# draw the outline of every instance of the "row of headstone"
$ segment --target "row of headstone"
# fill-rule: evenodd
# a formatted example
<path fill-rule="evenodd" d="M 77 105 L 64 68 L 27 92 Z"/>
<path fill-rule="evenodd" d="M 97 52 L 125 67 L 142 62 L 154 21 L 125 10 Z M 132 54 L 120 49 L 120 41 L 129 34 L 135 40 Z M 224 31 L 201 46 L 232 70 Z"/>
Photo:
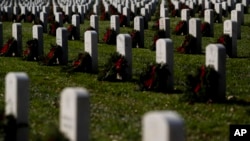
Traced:
<path fill-rule="evenodd" d="M 34 1 L 28 0 L 2 0 L 0 3 L 1 6 L 27 6 L 25 7 L 34 6 L 48 6 L 52 4 L 56 6 L 72 6 L 83 5 L 88 3 L 92 3 L 95 1 L 93 0 L 87 0 L 89 1 L 85 0 L 75 1 L 76 0 L 72 1 L 68 1 L 56 0 L 51 1 L 53 0 L 41 1 L 43 0 L 32 0 Z"/>
<path fill-rule="evenodd" d="M 197 47 L 198 51 L 201 50 L 201 35 L 199 27 L 200 27 L 200 20 L 196 18 L 197 19 L 191 18 L 193 19 L 188 22 L 191 22 L 189 29 L 189 34 L 193 35 L 196 39 L 197 37 Z M 138 16 L 138 17 L 135 18 L 134 27 L 134 29 L 140 32 L 140 41 L 139 46 L 142 47 L 144 46 L 144 37 L 143 22 L 143 18 Z M 17 23 L 13 24 L 13 37 L 19 42 L 18 45 L 23 45 L 22 44 L 21 41 L 21 25 L 20 23 Z M 170 37 L 170 33 L 168 29 L 169 29 L 169 18 L 161 18 L 160 21 L 160 29 L 166 31 L 166 37 Z M 96 15 L 92 15 L 91 18 L 90 26 L 94 27 L 98 35 L 98 19 Z M 79 19 L 78 15 L 75 15 L 73 19 L 72 18 L 74 25 L 75 26 L 79 29 Z M 237 31 L 236 27 L 232 27 L 232 30 L 234 31 L 229 30 L 226 32 L 232 32 L 230 33 Z M 116 25 L 118 28 L 117 24 L 118 26 L 117 20 L 116 23 L 111 20 L 111 25 Z M 233 43 L 236 48 L 236 44 L 237 40 L 233 39 Z M 22 47 L 21 46 L 17 48 L 21 51 L 22 49 Z M 211 15 L 211 10 L 209 10 L 210 12 Z M 231 34 L 234 35 L 236 34 Z M 65 36 L 67 35 L 62 35 Z M 20 31 L 18 31 L 19 29 Z"/>
<path fill-rule="evenodd" d="M 193 9 L 197 6 L 201 6 L 202 9 L 200 10 L 210 9 L 214 7 L 214 9 L 216 12 L 216 13 L 220 14 L 222 10 L 229 11 L 229 12 L 234 9 L 236 9 L 237 5 L 237 4 L 241 4 L 243 8 L 243 9 L 247 9 L 250 3 L 249 4 L 248 0 L 243 0 L 239 3 L 236 2 L 238 1 L 232 0 L 223 1 L 209 0 L 199 0 L 198 2 L 196 1 L 184 1 L 186 0 L 181 1 L 177 1 L 171 0 L 171 1 L 174 6 L 176 10 L 181 10 L 180 7 L 181 9 L 180 5 L 183 4 L 187 6 L 190 10 L 195 10 Z M 163 12 L 167 5 L 163 0 L 161 3 L 161 11 Z M 246 11 L 245 12 L 246 14 Z"/>
<path fill-rule="evenodd" d="M 49 5 L 42 5 L 28 6 L 24 6 L 20 5 L 22 6 L 17 6 L 13 7 L 9 6 L 4 6 L 0 8 L 0 13 L 2 12 L 6 12 L 8 15 L 9 20 L 12 20 L 10 19 L 12 15 L 12 14 L 17 15 L 21 14 L 27 16 L 28 13 L 32 13 L 36 18 L 39 17 L 40 17 L 40 13 L 43 12 L 49 14 L 50 11 L 48 10 L 50 9 Z M 72 12 L 77 13 L 81 16 L 81 21 L 83 24 L 84 14 L 91 10 L 91 3 L 88 3 L 83 5 L 72 6 L 72 7 L 68 5 L 62 6 L 61 8 L 58 6 L 54 5 L 53 8 L 53 14 L 56 15 L 58 11 L 59 12 L 63 12 L 61 10 L 69 17 L 69 20 L 71 20 Z"/>
<path fill-rule="evenodd" d="M 66 88 L 61 92 L 60 101 L 60 108 L 59 121 L 60 131 L 71 141 L 89 140 L 90 111 L 90 103 L 89 94 L 87 90 L 83 88 Z M 184 141 L 185 139 L 184 120 L 175 112 L 158 111 L 154 112 L 149 112 L 144 115 L 142 122 L 142 141 L 148 141 L 160 140 L 169 141 Z M 5 115 L 12 115 L 17 120 L 17 124 L 28 125 L 29 103 L 29 79 L 27 74 L 22 72 L 11 72 L 6 75 L 5 84 L 6 82 L 5 97 Z M 219 74 L 219 86 L 218 93 L 221 97 L 225 96 L 226 83 L 225 80 L 226 53 L 224 45 L 219 44 L 209 44 L 206 48 L 206 66 L 212 65 Z M 157 41 L 157 53 L 156 62 L 161 63 L 163 62 L 173 65 L 169 63 L 173 58 L 173 42 L 169 39 L 161 39 Z M 117 38 L 125 44 L 121 44 L 117 47 L 117 51 L 126 55 L 129 57 L 128 52 L 131 50 L 127 47 L 130 42 L 131 45 L 131 40 L 128 34 L 120 34 Z M 28 126 L 17 129 L 17 140 L 28 141 Z M 89 31 L 90 34 L 96 31 Z"/>
<path fill-rule="evenodd" d="M 143 5 L 137 4 L 136 5 L 134 1 L 129 2 L 131 1 L 128 0 L 123 4 L 117 1 L 111 1 L 107 2 L 104 0 L 103 0 L 104 8 L 105 6 L 105 11 L 111 11 L 109 10 L 110 6 L 109 7 L 110 3 L 112 5 L 117 9 L 119 13 L 125 15 L 127 18 L 128 25 L 130 21 L 130 13 L 132 12 L 136 14 L 137 14 L 137 10 L 141 11 L 140 12 L 140 16 L 141 14 L 146 20 L 150 20 L 151 18 L 152 13 L 154 13 L 156 8 L 156 1 L 142 1 Z"/>

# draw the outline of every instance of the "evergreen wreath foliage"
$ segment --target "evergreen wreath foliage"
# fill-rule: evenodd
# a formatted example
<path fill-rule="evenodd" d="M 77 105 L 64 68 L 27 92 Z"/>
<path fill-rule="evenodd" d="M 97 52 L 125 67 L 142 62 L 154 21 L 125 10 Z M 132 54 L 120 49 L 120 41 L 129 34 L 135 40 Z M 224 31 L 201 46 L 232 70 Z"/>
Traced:
<path fill-rule="evenodd" d="M 194 74 L 190 74 L 187 76 L 186 87 L 185 93 L 182 98 L 184 100 L 192 103 L 197 102 L 220 102 L 225 99 L 221 99 L 221 97 L 219 97 L 218 90 L 218 86 L 219 82 L 218 81 L 220 76 L 219 75 L 212 66 L 206 66 L 202 65 L 202 66 L 198 68 L 196 73 Z"/>
<path fill-rule="evenodd" d="M 52 45 L 51 43 L 51 48 L 49 53 L 45 56 L 43 56 L 39 58 L 40 62 L 40 64 L 49 66 L 58 65 L 62 65 L 63 63 L 62 59 L 63 55 L 62 47 L 58 45 Z"/>
<path fill-rule="evenodd" d="M 136 30 L 131 30 L 133 31 L 129 33 L 131 37 L 132 43 L 132 48 L 137 48 L 138 47 L 139 49 L 140 45 L 139 47 L 140 39 L 140 32 Z"/>
<path fill-rule="evenodd" d="M 116 43 L 116 38 L 117 34 L 115 30 L 112 28 L 113 29 L 109 28 L 106 28 L 106 32 L 103 37 L 103 41 L 107 44 L 110 44 L 115 45 Z"/>
<path fill-rule="evenodd" d="M 127 63 L 127 61 L 124 56 L 116 52 L 110 55 L 110 58 L 109 58 L 107 63 L 105 64 L 104 69 L 99 72 L 98 76 L 98 80 L 101 81 L 126 81 L 128 79 L 127 75 L 128 75 L 126 70 L 128 66 Z"/>
<path fill-rule="evenodd" d="M 77 29 L 74 25 L 70 24 L 67 29 L 68 33 L 68 39 L 71 40 L 79 40 L 80 38 L 78 34 L 77 36 Z"/>
<path fill-rule="evenodd" d="M 187 21 L 179 21 L 177 25 L 176 25 L 174 30 L 174 34 L 179 35 L 183 35 L 181 34 L 186 35 L 188 34 L 188 26 Z"/>
<path fill-rule="evenodd" d="M 151 50 L 154 51 L 156 50 L 156 43 L 158 39 L 162 38 L 166 38 L 166 31 L 162 30 L 158 30 L 155 34 L 153 38 L 153 43 L 150 47 Z"/>
<path fill-rule="evenodd" d="M 167 82 L 170 75 L 171 75 L 169 71 L 168 66 L 167 64 L 159 63 L 153 63 L 155 64 L 150 64 L 144 69 L 140 75 L 138 84 L 141 91 L 142 90 L 151 91 L 162 92 L 166 92 L 168 91 L 167 86 Z"/>
<path fill-rule="evenodd" d="M 77 57 L 74 60 L 71 65 L 63 68 L 63 70 L 67 71 L 68 72 L 85 72 L 89 73 L 92 72 L 92 59 L 89 53 L 87 52 L 83 52 L 85 53 L 79 53 Z"/>
<path fill-rule="evenodd" d="M 35 61 L 38 60 L 39 56 L 38 55 L 38 40 L 36 39 L 30 39 L 32 40 L 28 40 L 26 43 L 26 48 L 27 46 L 26 50 L 23 51 L 23 60 L 31 61 Z"/>
<path fill-rule="evenodd" d="M 29 125 L 24 123 L 17 123 L 17 122 L 16 118 L 12 115 L 5 115 L 5 113 L 3 109 L 0 109 L 0 134 L 4 139 L 4 141 L 15 141 L 17 138 L 17 130 L 21 128 L 28 128 Z"/>
<path fill-rule="evenodd" d="M 193 54 L 198 53 L 197 49 L 196 48 L 196 38 L 190 34 L 186 35 L 184 40 L 180 47 L 177 48 L 177 51 L 181 53 L 189 54 Z"/>
<path fill-rule="evenodd" d="M 10 38 L 9 38 L 7 42 L 3 45 L 4 46 L 0 48 L 0 56 L 8 57 L 15 56 L 20 56 L 20 54 L 18 52 L 17 45 L 17 41 L 12 37 Z"/>
<path fill-rule="evenodd" d="M 229 35 L 225 34 L 221 35 L 217 40 L 217 43 L 219 43 L 223 45 L 224 45 L 225 49 L 226 47 L 226 52 L 229 57 L 233 57 L 232 54 L 232 39 Z"/>
<path fill-rule="evenodd" d="M 210 25 L 208 22 L 205 22 L 201 24 L 201 30 L 202 36 L 206 37 L 210 37 L 211 36 L 211 32 Z"/>

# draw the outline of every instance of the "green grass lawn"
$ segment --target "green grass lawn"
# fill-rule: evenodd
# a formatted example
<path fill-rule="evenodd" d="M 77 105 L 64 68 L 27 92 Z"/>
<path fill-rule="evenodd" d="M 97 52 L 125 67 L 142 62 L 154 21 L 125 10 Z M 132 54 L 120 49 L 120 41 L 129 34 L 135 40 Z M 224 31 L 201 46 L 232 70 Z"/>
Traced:
<path fill-rule="evenodd" d="M 186 136 L 188 141 L 224 141 L 229 140 L 229 124 L 250 124 L 250 97 L 249 93 L 250 89 L 249 85 L 250 81 L 250 50 L 248 49 L 250 44 L 250 14 L 245 14 L 245 25 L 241 26 L 242 35 L 242 39 L 237 41 L 238 45 L 238 58 L 226 58 L 226 83 L 227 87 L 226 92 L 227 96 L 231 95 L 235 96 L 239 99 L 244 99 L 246 103 L 238 102 L 227 104 L 206 104 L 200 103 L 192 105 L 179 100 L 183 94 L 187 74 L 195 72 L 197 67 L 205 63 L 205 55 L 187 55 L 174 52 L 174 77 L 175 89 L 179 93 L 168 94 L 140 91 L 137 90 L 136 81 L 141 70 L 150 62 L 155 62 L 155 52 L 149 50 L 155 32 L 150 28 L 155 21 L 149 21 L 149 29 L 145 30 L 145 48 L 132 48 L 133 60 L 133 81 L 125 82 L 102 82 L 97 80 L 97 74 L 77 73 L 70 74 L 61 71 L 62 66 L 42 66 L 35 62 L 30 62 L 24 61 L 20 58 L 0 57 L 0 105 L 4 106 L 4 82 L 5 75 L 9 72 L 26 72 L 30 79 L 30 109 L 29 113 L 30 129 L 30 138 L 33 140 L 38 137 L 43 137 L 48 133 L 52 126 L 58 126 L 59 118 L 59 109 L 58 105 L 60 93 L 64 87 L 85 87 L 90 92 L 91 110 L 90 137 L 92 141 L 108 141 L 112 140 L 121 141 L 137 141 L 141 140 L 141 121 L 142 117 L 146 112 L 156 110 L 176 110 L 185 120 Z M 99 21 L 100 33 L 98 47 L 98 61 L 99 70 L 103 67 L 108 58 L 110 53 L 115 52 L 115 46 L 103 44 L 102 38 L 106 28 L 109 27 L 109 21 Z M 68 45 L 69 51 L 69 60 L 73 60 L 79 53 L 84 51 L 84 43 L 81 41 L 69 41 Z M 205 54 L 205 47 L 210 43 L 214 43 L 223 31 L 223 25 L 215 22 L 214 37 L 202 37 L 202 50 Z M 32 23 L 22 23 L 23 47 L 24 50 L 26 41 L 32 38 Z M 11 29 L 12 23 L 7 22 L 3 22 L 3 35 L 4 43 L 11 35 Z M 50 43 L 55 44 L 55 38 L 44 33 L 44 42 L 45 54 L 50 50 Z M 171 34 L 175 49 L 182 44 L 184 36 L 178 36 Z M 81 24 L 81 36 L 83 39 L 84 31 L 90 25 L 87 19 L 84 24 Z M 171 33 L 180 19 L 181 18 L 171 18 Z M 129 33 L 133 28 L 125 27 L 121 27 L 121 33 Z"/>

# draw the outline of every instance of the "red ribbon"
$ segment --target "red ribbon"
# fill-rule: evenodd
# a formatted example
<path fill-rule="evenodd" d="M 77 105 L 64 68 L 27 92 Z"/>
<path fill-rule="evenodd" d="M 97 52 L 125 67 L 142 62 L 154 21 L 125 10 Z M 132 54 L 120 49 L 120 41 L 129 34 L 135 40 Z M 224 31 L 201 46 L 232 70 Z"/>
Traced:
<path fill-rule="evenodd" d="M 153 85 L 154 79 L 155 74 L 156 66 L 152 66 L 150 76 L 150 78 L 144 82 L 144 86 L 149 89 L 151 89 L 152 85 Z"/>

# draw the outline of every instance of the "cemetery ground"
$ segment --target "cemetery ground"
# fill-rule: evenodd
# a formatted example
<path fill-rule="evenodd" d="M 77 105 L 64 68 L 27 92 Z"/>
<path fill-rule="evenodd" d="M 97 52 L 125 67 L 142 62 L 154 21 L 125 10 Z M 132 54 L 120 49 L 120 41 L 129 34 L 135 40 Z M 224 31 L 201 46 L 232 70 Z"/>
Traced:
<path fill-rule="evenodd" d="M 9 72 L 26 72 L 30 79 L 30 93 L 29 130 L 31 141 L 45 136 L 58 126 L 59 120 L 59 95 L 64 87 L 85 87 L 90 92 L 91 109 L 90 140 L 95 141 L 137 141 L 141 140 L 141 121 L 142 117 L 146 112 L 156 110 L 175 110 L 184 118 L 187 141 L 224 141 L 229 140 L 229 124 L 250 124 L 250 89 L 249 85 L 250 79 L 250 52 L 249 48 L 250 42 L 250 14 L 245 14 L 245 23 L 241 28 L 241 32 L 242 39 L 238 40 L 238 58 L 226 58 L 226 96 L 234 96 L 236 100 L 226 103 L 199 103 L 191 104 L 180 100 L 184 93 L 185 87 L 186 76 L 191 73 L 195 73 L 197 68 L 205 63 L 205 47 L 210 43 L 215 43 L 217 39 L 223 33 L 223 24 L 215 23 L 214 37 L 202 37 L 202 50 L 203 54 L 197 55 L 181 54 L 176 51 L 174 53 L 174 84 L 175 92 L 170 94 L 141 91 L 138 90 L 136 82 L 142 69 L 151 62 L 155 62 L 155 51 L 151 51 L 149 48 L 153 41 L 153 37 L 156 31 L 152 30 L 151 27 L 155 21 L 149 21 L 149 29 L 145 30 L 145 48 L 132 48 L 133 60 L 133 77 L 132 81 L 126 82 L 109 82 L 97 80 L 97 74 L 79 73 L 71 73 L 63 72 L 61 66 L 43 66 L 35 62 L 24 61 L 20 58 L 0 57 L 0 106 L 4 107 L 4 82 L 5 75 Z M 99 25 L 98 62 L 98 70 L 102 69 L 110 54 L 116 51 L 116 47 L 112 45 L 107 45 L 103 43 L 102 38 L 107 27 L 109 27 L 109 21 L 99 21 Z M 69 57 L 69 61 L 72 61 L 79 53 L 84 51 L 84 45 L 82 41 L 68 41 Z M 25 49 L 25 42 L 32 38 L 32 23 L 22 23 L 23 49 Z M 11 29 L 12 23 L 7 22 L 3 22 L 3 41 L 6 42 L 11 35 Z M 55 44 L 55 38 L 44 33 L 44 45 L 45 53 L 48 53 L 51 43 Z M 184 36 L 178 36 L 171 34 L 175 50 L 184 41 Z M 84 32 L 89 26 L 89 21 L 85 19 L 85 23 L 81 25 L 81 38 L 83 39 Z M 171 18 L 171 33 L 180 19 L 181 18 Z M 122 27 L 119 33 L 127 33 L 132 31 L 132 28 Z"/>

